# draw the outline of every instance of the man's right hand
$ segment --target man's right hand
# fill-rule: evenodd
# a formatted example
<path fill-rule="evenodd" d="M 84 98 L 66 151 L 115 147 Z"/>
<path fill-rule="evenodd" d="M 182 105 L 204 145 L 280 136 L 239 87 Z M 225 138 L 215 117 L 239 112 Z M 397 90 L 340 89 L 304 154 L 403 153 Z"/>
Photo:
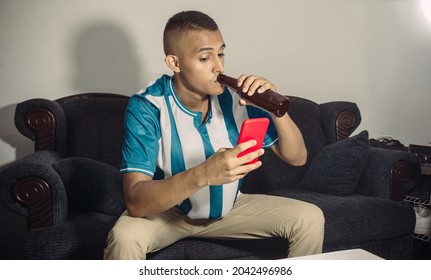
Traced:
<path fill-rule="evenodd" d="M 252 164 L 246 164 L 254 159 L 263 155 L 264 151 L 262 148 L 238 158 L 238 154 L 256 145 L 256 140 L 251 140 L 240 144 L 231 149 L 221 148 L 206 161 L 201 164 L 200 168 L 203 168 L 205 178 L 207 178 L 207 185 L 220 185 L 232 182 L 243 178 L 248 173 L 260 167 L 262 163 L 258 161 Z"/>

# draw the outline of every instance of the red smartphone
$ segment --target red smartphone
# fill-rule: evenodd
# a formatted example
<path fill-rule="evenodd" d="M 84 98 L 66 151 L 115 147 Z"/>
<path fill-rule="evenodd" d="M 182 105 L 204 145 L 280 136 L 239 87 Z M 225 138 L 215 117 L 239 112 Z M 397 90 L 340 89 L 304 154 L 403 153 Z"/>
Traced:
<path fill-rule="evenodd" d="M 256 140 L 258 144 L 240 153 L 237 157 L 240 157 L 257 150 L 261 148 L 269 125 L 269 118 L 255 118 L 253 119 L 248 119 L 243 122 L 240 132 L 238 140 L 238 144 L 251 140 Z M 254 163 L 258 161 L 258 158 L 256 158 L 251 161 L 248 164 Z"/>

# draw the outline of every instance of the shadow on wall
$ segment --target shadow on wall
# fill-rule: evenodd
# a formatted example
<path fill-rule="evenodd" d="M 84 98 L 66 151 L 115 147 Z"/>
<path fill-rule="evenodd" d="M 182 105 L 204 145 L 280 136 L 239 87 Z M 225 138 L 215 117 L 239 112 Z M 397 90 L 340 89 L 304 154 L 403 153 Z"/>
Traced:
<path fill-rule="evenodd" d="M 14 116 L 16 104 L 12 104 L 2 108 L 0 108 L 0 119 L 2 120 L 2 124 L 0 126 L 0 152 L 1 150 L 0 159 L 0 169 L 9 163 L 16 159 L 19 159 L 30 153 L 34 151 L 34 146 L 33 142 L 21 135 L 16 128 L 14 122 Z"/>
<path fill-rule="evenodd" d="M 99 22 L 101 21 L 88 24 L 79 29 L 74 36 L 71 56 L 72 62 L 72 83 L 78 92 L 107 92 L 130 95 L 142 88 L 142 81 L 146 81 L 141 73 L 140 64 L 141 59 L 136 54 L 136 44 L 132 42 L 126 31 L 111 22 Z"/>
<path fill-rule="evenodd" d="M 106 92 L 130 95 L 138 91 L 143 87 L 142 82 L 147 80 L 141 74 L 140 62 L 143 60 L 136 55 L 136 47 L 126 32 L 111 22 L 99 22 L 101 21 L 82 26 L 72 37 L 72 43 L 70 55 L 70 59 L 72 68 L 72 74 L 70 78 L 72 82 L 73 92 L 69 89 L 64 89 L 64 92 L 57 93 L 58 98 L 72 94 L 90 92 Z M 0 118 L 2 122 L 0 129 L 0 169 L 10 162 L 21 158 L 33 152 L 34 150 L 34 145 L 31 141 L 20 134 L 15 127 L 14 120 L 14 115 L 16 104 L 13 104 L 0 109 Z M 34 99 L 40 96 L 33 96 Z"/>

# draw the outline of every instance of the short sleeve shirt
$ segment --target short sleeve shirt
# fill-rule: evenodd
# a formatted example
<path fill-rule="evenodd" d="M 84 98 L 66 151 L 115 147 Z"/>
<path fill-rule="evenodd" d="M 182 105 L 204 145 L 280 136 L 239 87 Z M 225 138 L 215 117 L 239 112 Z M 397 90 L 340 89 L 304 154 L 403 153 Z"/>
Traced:
<path fill-rule="evenodd" d="M 164 75 L 143 91 L 132 96 L 129 102 L 125 115 L 125 135 L 122 153 L 122 161 L 119 172 L 139 172 L 153 177 L 157 167 L 163 171 L 165 179 L 201 164 L 221 148 L 231 148 L 236 145 L 241 125 L 244 120 L 250 118 L 267 117 L 271 120 L 264 142 L 264 147 L 268 147 L 274 144 L 278 139 L 277 133 L 270 114 L 256 107 L 239 105 L 240 96 L 226 88 L 222 94 L 210 98 L 210 108 L 206 121 L 202 124 L 202 113 L 189 110 L 176 95 L 171 76 Z M 241 180 L 222 185 L 203 187 L 178 205 L 189 216 L 194 219 L 220 218 L 228 213 L 234 204 L 240 188 Z"/>

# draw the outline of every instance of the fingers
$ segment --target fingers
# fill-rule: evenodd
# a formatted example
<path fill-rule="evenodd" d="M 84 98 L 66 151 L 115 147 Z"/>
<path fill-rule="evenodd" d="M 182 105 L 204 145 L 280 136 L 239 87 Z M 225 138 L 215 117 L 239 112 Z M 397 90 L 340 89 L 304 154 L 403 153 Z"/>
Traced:
<path fill-rule="evenodd" d="M 263 164 L 259 161 L 249 164 L 249 162 L 263 154 L 263 149 L 259 149 L 241 157 L 237 155 L 257 145 L 255 140 L 251 140 L 238 145 L 231 149 L 221 148 L 206 161 L 201 166 L 203 169 L 209 185 L 219 185 L 232 182 L 240 179 L 250 172 L 260 167 Z"/>
<path fill-rule="evenodd" d="M 264 149 L 260 148 L 261 147 L 256 147 L 256 141 L 254 140 L 250 140 L 236 146 L 236 147 L 231 150 L 234 155 L 238 160 L 237 164 L 241 166 L 242 165 L 252 162 L 254 160 L 256 161 L 258 157 L 262 156 L 264 153 Z"/>
<path fill-rule="evenodd" d="M 258 93 L 262 93 L 269 89 L 271 89 L 275 91 L 275 86 L 266 79 L 262 77 L 252 75 L 248 76 L 243 74 L 238 79 L 238 86 L 241 86 L 242 88 L 243 93 L 246 93 L 251 96 L 252 95 L 256 92 Z"/>
<path fill-rule="evenodd" d="M 241 143 L 236 146 L 232 149 L 232 152 L 236 153 L 237 156 L 240 153 L 253 147 L 257 144 L 257 141 L 252 139 Z"/>
<path fill-rule="evenodd" d="M 238 180 L 245 177 L 248 173 L 258 168 L 262 165 L 262 163 L 261 161 L 257 161 L 252 163 L 247 162 L 247 163 L 242 165 L 237 168 L 237 177 L 236 179 Z"/>

